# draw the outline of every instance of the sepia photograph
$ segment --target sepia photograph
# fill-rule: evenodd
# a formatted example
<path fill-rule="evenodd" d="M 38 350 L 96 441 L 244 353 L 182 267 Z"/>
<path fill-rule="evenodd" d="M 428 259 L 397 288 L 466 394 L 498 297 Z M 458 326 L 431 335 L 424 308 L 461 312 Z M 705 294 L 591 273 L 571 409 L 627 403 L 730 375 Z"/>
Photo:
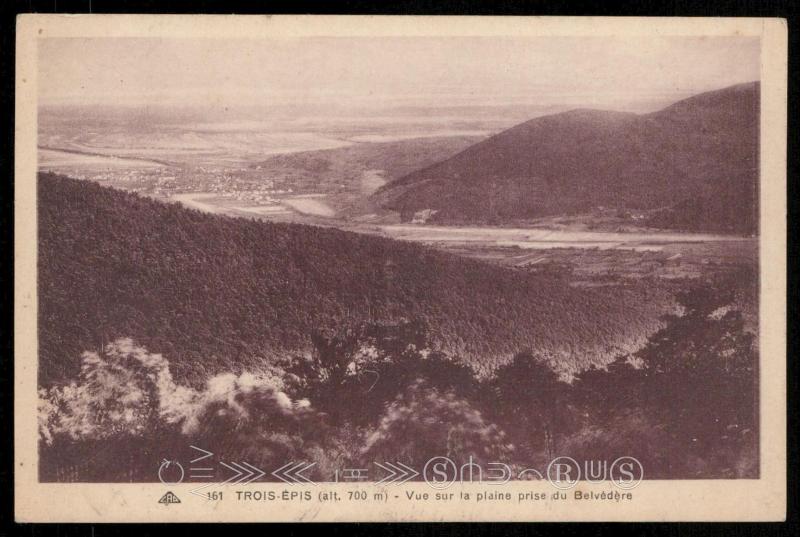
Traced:
<path fill-rule="evenodd" d="M 328 35 L 51 35 L 40 30 L 35 39 L 35 244 L 35 293 L 36 479 L 43 484 L 159 484 L 161 508 L 193 500 L 267 502 L 266 485 L 419 484 L 434 492 L 459 484 L 546 483 L 579 499 L 626 501 L 639 484 L 654 481 L 757 481 L 763 477 L 761 310 L 762 272 L 762 37 L 745 33 L 688 34 Z M 482 487 L 478 502 L 503 501 L 502 487 Z M 602 497 L 578 492 L 583 483 L 606 483 Z"/>

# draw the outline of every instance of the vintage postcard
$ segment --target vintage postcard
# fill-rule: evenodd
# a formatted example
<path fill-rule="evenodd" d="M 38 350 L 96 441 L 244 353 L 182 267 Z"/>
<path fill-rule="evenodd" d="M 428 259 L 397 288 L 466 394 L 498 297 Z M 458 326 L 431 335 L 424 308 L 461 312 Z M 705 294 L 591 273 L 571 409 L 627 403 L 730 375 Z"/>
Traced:
<path fill-rule="evenodd" d="M 77 522 L 376 521 L 772 521 L 786 518 L 786 22 L 780 19 L 471 17 L 22 15 L 18 19 L 17 56 L 15 302 L 15 500 L 17 521 Z"/>

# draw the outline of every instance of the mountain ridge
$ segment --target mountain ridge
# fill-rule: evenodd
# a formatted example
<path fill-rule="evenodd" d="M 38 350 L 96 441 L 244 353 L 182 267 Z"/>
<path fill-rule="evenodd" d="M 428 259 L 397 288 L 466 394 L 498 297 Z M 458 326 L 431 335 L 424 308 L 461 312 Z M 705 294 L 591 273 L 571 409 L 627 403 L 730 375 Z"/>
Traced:
<path fill-rule="evenodd" d="M 411 220 L 416 212 L 428 209 L 435 211 L 434 223 L 503 223 L 546 216 L 583 213 L 599 205 L 647 212 L 655 227 L 751 234 L 757 232 L 758 146 L 758 106 L 760 83 L 750 82 L 692 96 L 652 113 L 642 114 L 580 108 L 528 120 L 469 147 L 446 160 L 411 173 L 381 187 L 373 196 L 380 207 L 400 212 L 403 220 Z"/>

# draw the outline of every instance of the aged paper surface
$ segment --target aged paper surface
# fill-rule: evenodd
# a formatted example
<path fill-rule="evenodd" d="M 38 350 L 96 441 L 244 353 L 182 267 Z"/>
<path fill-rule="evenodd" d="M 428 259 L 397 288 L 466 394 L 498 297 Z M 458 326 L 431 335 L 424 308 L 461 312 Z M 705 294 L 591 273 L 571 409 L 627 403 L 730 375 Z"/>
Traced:
<path fill-rule="evenodd" d="M 425 521 L 773 521 L 785 518 L 786 110 L 787 28 L 779 19 L 622 18 L 21 15 L 17 26 L 15 308 L 15 506 L 20 522 Z"/>

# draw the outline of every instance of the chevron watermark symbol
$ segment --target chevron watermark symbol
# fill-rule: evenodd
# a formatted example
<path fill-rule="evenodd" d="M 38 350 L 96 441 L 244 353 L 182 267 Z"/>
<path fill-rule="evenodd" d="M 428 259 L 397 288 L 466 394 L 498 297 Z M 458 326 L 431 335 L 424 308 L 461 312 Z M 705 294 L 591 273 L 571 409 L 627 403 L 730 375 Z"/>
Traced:
<path fill-rule="evenodd" d="M 279 468 L 270 474 L 286 483 L 291 485 L 296 484 L 303 484 L 303 483 L 316 485 L 317 484 L 302 473 L 313 467 L 317 463 L 306 463 L 301 461 L 297 463 L 293 461 Z"/>
<path fill-rule="evenodd" d="M 241 461 L 240 463 L 232 462 L 229 464 L 220 460 L 220 464 L 225 467 L 234 472 L 234 474 L 219 485 L 223 486 L 231 484 L 234 485 L 246 485 L 263 477 L 267 474 L 260 469 L 245 461 Z"/>
<path fill-rule="evenodd" d="M 399 485 L 408 481 L 420 475 L 416 470 L 400 462 L 393 463 L 388 461 L 383 464 L 376 462 L 374 464 L 390 474 L 375 483 L 379 485 L 384 484 L 392 484 Z"/>

